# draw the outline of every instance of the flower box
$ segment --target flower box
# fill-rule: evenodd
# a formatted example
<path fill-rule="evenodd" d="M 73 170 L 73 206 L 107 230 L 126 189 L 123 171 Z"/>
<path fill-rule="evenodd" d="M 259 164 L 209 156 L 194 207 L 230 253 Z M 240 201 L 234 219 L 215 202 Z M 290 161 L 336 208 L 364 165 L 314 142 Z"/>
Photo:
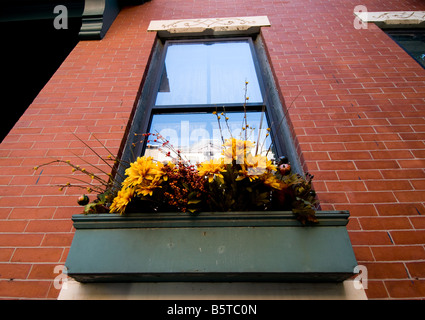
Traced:
<path fill-rule="evenodd" d="M 353 270 L 357 264 L 346 228 L 349 215 L 348 211 L 318 211 L 316 215 L 319 222 L 313 226 L 305 226 L 295 219 L 292 212 L 245 212 L 203 213 L 196 215 L 169 213 L 129 214 L 122 216 L 118 214 L 73 215 L 73 220 L 76 231 L 66 263 L 68 275 L 79 282 L 198 281 L 211 281 L 230 282 L 234 281 L 315 282 L 340 282 L 353 275 Z"/>

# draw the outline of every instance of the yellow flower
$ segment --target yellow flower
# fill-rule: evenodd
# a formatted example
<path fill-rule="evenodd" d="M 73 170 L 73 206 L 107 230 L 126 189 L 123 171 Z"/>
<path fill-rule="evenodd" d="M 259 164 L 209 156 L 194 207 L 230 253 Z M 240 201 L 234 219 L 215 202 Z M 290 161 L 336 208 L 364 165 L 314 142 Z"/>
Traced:
<path fill-rule="evenodd" d="M 123 183 L 124 188 L 135 187 L 139 185 L 143 185 L 146 180 L 153 181 L 157 176 L 161 176 L 164 174 L 161 170 L 163 166 L 160 162 L 154 162 L 152 157 L 147 157 L 138 157 L 136 161 L 130 164 L 130 167 L 126 169 L 125 174 L 128 176 Z"/>
<path fill-rule="evenodd" d="M 149 195 L 152 196 L 153 192 L 156 188 L 161 188 L 160 183 L 161 183 L 160 176 L 156 176 L 153 181 L 147 181 L 143 184 L 139 185 L 135 188 L 135 192 L 139 195 L 145 196 Z"/>
<path fill-rule="evenodd" d="M 208 162 L 201 163 L 198 167 L 198 174 L 201 176 L 207 176 L 210 183 L 212 182 L 215 176 L 219 177 L 219 178 L 223 179 L 223 175 L 221 173 L 226 171 L 224 168 L 224 163 L 222 159 L 213 159 Z"/>
<path fill-rule="evenodd" d="M 117 196 L 114 198 L 113 202 L 110 207 L 110 213 L 117 212 L 121 214 L 125 211 L 126 207 L 131 200 L 134 195 L 134 189 L 130 188 L 123 188 L 123 189 L 119 191 Z"/>
<path fill-rule="evenodd" d="M 241 165 L 241 170 L 239 170 L 238 175 L 238 176 L 235 181 L 239 181 L 244 179 L 248 177 L 251 182 L 254 180 L 258 179 L 264 171 L 260 170 L 261 171 L 256 170 L 259 168 L 252 167 L 248 167 L 245 165 Z"/>
<path fill-rule="evenodd" d="M 237 160 L 238 163 L 243 163 L 247 153 L 249 153 L 252 148 L 254 147 L 254 143 L 252 141 L 244 140 L 239 140 L 235 138 L 230 138 L 232 139 L 227 139 L 223 146 L 227 148 L 223 151 L 223 154 L 226 160 L 230 159 L 233 160 Z"/>
<path fill-rule="evenodd" d="M 267 160 L 266 165 L 266 169 L 270 171 L 277 171 L 277 168 L 274 164 L 273 166 L 273 161 L 269 160 Z"/>
<path fill-rule="evenodd" d="M 266 185 L 278 190 L 281 190 L 287 187 L 287 185 L 277 178 L 274 174 L 270 173 L 267 173 L 267 174 L 263 176 L 263 183 Z"/>

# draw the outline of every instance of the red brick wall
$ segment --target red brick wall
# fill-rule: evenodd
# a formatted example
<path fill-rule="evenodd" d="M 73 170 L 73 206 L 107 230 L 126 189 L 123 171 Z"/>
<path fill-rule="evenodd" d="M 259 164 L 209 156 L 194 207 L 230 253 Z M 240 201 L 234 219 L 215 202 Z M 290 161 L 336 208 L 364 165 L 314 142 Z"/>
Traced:
<path fill-rule="evenodd" d="M 53 184 L 66 182 L 71 171 L 67 166 L 49 166 L 34 172 L 33 167 L 49 160 L 58 158 L 84 164 L 77 156 L 89 161 L 98 160 L 73 134 L 87 140 L 102 154 L 108 153 L 97 144 L 93 134 L 114 152 L 118 151 L 134 105 L 156 34 L 145 32 L 151 19 L 167 19 L 267 15 L 273 26 L 262 31 L 275 77 L 287 106 L 300 94 L 289 111 L 298 149 L 306 169 L 315 175 L 315 186 L 324 209 L 348 209 L 351 213 L 349 233 L 359 264 L 367 266 L 369 279 L 367 292 L 368 298 L 425 298 L 425 82 L 425 71 L 374 24 L 364 31 L 353 28 L 353 9 L 358 1 L 270 1 L 201 1 L 153 0 L 143 5 L 123 9 L 103 40 L 80 42 L 2 143 L 0 150 L 0 298 L 56 298 L 59 292 L 53 287 L 54 266 L 64 264 L 73 236 L 71 215 L 82 212 L 76 204 L 76 195 L 82 192 L 72 189 L 60 193 Z M 370 0 L 362 2 L 369 11 L 400 10 L 425 10 L 424 1 L 387 1 Z"/>

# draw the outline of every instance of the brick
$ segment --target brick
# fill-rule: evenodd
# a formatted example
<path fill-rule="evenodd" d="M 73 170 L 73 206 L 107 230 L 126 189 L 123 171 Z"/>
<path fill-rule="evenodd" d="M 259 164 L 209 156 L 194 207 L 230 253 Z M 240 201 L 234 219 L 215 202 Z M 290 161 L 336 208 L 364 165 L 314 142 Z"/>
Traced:
<path fill-rule="evenodd" d="M 374 261 L 374 258 L 370 248 L 366 246 L 353 246 L 353 250 L 357 261 L 360 263 L 364 263 L 368 261 Z"/>
<path fill-rule="evenodd" d="M 411 225 L 409 219 L 404 217 L 361 217 L 358 219 L 362 229 L 367 230 L 384 230 L 405 229 L 411 229 Z"/>
<path fill-rule="evenodd" d="M 404 140 L 425 140 L 425 133 L 400 133 L 401 138 Z"/>
<path fill-rule="evenodd" d="M 366 292 L 368 299 L 384 299 L 388 298 L 388 294 L 385 286 L 383 281 L 371 280 L 369 278 L 368 284 L 368 288 Z"/>
<path fill-rule="evenodd" d="M 350 170 L 355 169 L 354 163 L 351 161 L 321 161 L 320 160 L 319 165 L 320 170 Z"/>
<path fill-rule="evenodd" d="M 12 255 L 14 251 L 14 248 L 2 248 L 0 245 L 0 262 L 9 262 Z"/>
<path fill-rule="evenodd" d="M 371 156 L 369 152 L 364 151 L 360 151 L 352 152 L 347 151 L 345 152 L 329 152 L 329 155 L 332 160 L 350 160 L 367 159 L 371 159 Z"/>
<path fill-rule="evenodd" d="M 353 134 L 368 133 L 375 133 L 375 131 L 372 127 L 366 126 L 354 126 L 352 127 L 348 126 L 346 127 L 341 127 L 337 128 L 338 133 L 341 134 L 348 134 L 355 133 Z M 357 118 L 356 116 L 355 118 Z"/>
<path fill-rule="evenodd" d="M 405 169 L 401 170 L 381 170 L 381 172 L 382 176 L 386 179 L 410 179 L 421 178 L 425 178 L 425 172 L 421 169 Z"/>
<path fill-rule="evenodd" d="M 37 219 L 39 220 L 34 220 L 30 221 L 26 230 L 28 232 L 70 232 L 72 227 L 72 220 L 68 219 L 69 220 L 45 220 Z"/>
<path fill-rule="evenodd" d="M 425 150 L 412 150 L 413 155 L 417 158 L 424 158 L 425 160 Z"/>
<path fill-rule="evenodd" d="M 411 180 L 410 182 L 415 190 L 425 190 L 425 180 Z"/>
<path fill-rule="evenodd" d="M 0 280 L 0 296 L 7 298 L 46 298 L 51 283 L 47 281 L 20 281 L 4 280 Z"/>
<path fill-rule="evenodd" d="M 412 204 L 406 203 L 394 203 L 392 204 L 377 204 L 375 205 L 378 211 L 379 215 L 388 216 L 402 215 L 406 216 L 410 216 L 425 215 L 425 208 L 420 204 L 410 203 Z"/>
<path fill-rule="evenodd" d="M 320 138 L 321 138 L 323 142 L 355 142 L 362 141 L 362 137 L 361 139 L 360 135 L 348 134 L 342 135 L 344 134 L 339 134 L 337 135 L 321 135 Z M 374 140 L 378 140 L 380 139 L 376 139 Z"/>
<path fill-rule="evenodd" d="M 425 281 L 423 280 L 414 281 L 408 280 L 400 280 L 396 281 L 386 281 L 384 282 L 387 289 L 391 298 L 417 298 L 425 296 Z"/>
<path fill-rule="evenodd" d="M 402 244 L 400 245 L 409 244 L 424 244 L 425 242 L 425 230 L 417 230 L 419 231 L 414 230 L 404 231 L 401 230 L 397 231 L 391 231 L 391 236 L 396 244 Z"/>
<path fill-rule="evenodd" d="M 349 199 L 351 203 L 378 203 L 391 202 L 395 202 L 396 200 L 392 192 L 353 192 L 349 194 L 348 195 L 348 199 Z"/>
<path fill-rule="evenodd" d="M 345 170 L 343 171 L 337 171 L 337 174 L 340 180 L 363 180 L 378 179 L 382 179 L 381 171 L 377 170 Z"/>
<path fill-rule="evenodd" d="M 73 233 L 49 233 L 47 234 L 46 234 L 43 240 L 41 245 L 44 247 L 70 247 L 72 242 L 73 237 Z"/>
<path fill-rule="evenodd" d="M 413 154 L 409 151 L 403 150 L 391 151 L 387 151 L 381 150 L 379 151 L 371 151 L 370 154 L 371 154 L 373 159 L 406 159 L 413 158 Z"/>
<path fill-rule="evenodd" d="M 32 267 L 31 271 L 28 276 L 28 279 L 35 279 L 44 280 L 49 279 L 53 280 L 60 273 L 55 273 L 54 271 L 58 264 L 48 264 L 42 263 L 44 264 L 34 264 Z"/>
<path fill-rule="evenodd" d="M 329 181 L 325 183 L 329 191 L 366 191 L 365 184 L 361 181 Z"/>
<path fill-rule="evenodd" d="M 399 160 L 398 162 L 401 168 L 425 168 L 425 160 L 419 160 L 413 159 L 415 160 Z"/>
<path fill-rule="evenodd" d="M 374 205 L 372 204 L 345 204 L 341 205 L 335 205 L 335 210 L 347 210 L 349 211 L 351 216 L 357 217 L 366 216 L 376 216 L 377 212 Z"/>
<path fill-rule="evenodd" d="M 425 259 L 425 251 L 423 246 L 415 246 L 409 245 L 411 246 L 377 246 L 371 247 L 374 257 L 379 261 L 394 261 L 421 260 Z"/>
<path fill-rule="evenodd" d="M 45 248 L 38 247 L 34 248 L 17 248 L 12 258 L 12 262 L 59 262 L 63 252 L 63 248 Z"/>
<path fill-rule="evenodd" d="M 407 181 L 393 180 L 383 180 L 379 181 L 365 181 L 366 186 L 369 191 L 398 190 L 412 190 L 413 188 L 411 184 Z"/>
<path fill-rule="evenodd" d="M 415 229 L 425 229 L 425 216 L 415 216 L 417 217 L 411 216 L 413 217 L 409 217 L 409 221 L 410 220 L 412 224 Z"/>
<path fill-rule="evenodd" d="M 345 148 L 348 150 L 379 150 L 386 149 L 386 147 L 384 143 L 382 142 L 352 142 L 350 143 L 344 143 Z M 375 153 L 378 153 L 382 151 L 379 151 Z"/>
<path fill-rule="evenodd" d="M 396 191 L 394 193 L 399 202 L 423 202 L 425 199 L 425 191 Z"/>
<path fill-rule="evenodd" d="M 392 244 L 391 240 L 388 235 L 387 232 L 381 231 L 350 231 L 349 235 L 352 245 L 367 245 L 371 246 L 378 245 L 390 245 Z"/>
<path fill-rule="evenodd" d="M 319 201 L 322 203 L 329 203 L 333 204 L 338 203 L 346 203 L 348 202 L 347 197 L 345 193 L 339 193 L 335 192 L 329 193 L 319 192 L 318 195 Z"/>
<path fill-rule="evenodd" d="M 4 233 L 0 234 L 0 247 L 11 247 L 18 246 L 20 247 L 25 246 L 36 246 L 40 245 L 43 238 L 43 234 L 15 233 Z"/>
<path fill-rule="evenodd" d="M 14 208 L 11 214 L 10 215 L 10 219 L 49 219 L 53 217 L 55 210 L 55 208 L 47 208 L 31 207 L 27 207 L 25 208 Z"/>
<path fill-rule="evenodd" d="M 425 146 L 424 142 L 420 141 L 385 141 L 384 143 L 387 149 L 418 149 L 425 148 Z"/>
<path fill-rule="evenodd" d="M 401 140 L 400 135 L 395 133 L 383 133 L 381 134 L 361 134 L 360 136 L 363 141 L 383 141 L 381 142 L 388 141 L 394 141 Z M 410 139 L 413 140 L 415 139 Z"/>
<path fill-rule="evenodd" d="M 356 167 L 359 169 L 395 169 L 399 168 L 397 161 L 393 160 L 376 160 L 370 161 L 364 160 L 359 160 L 355 162 Z"/>
<path fill-rule="evenodd" d="M 425 261 L 420 261 L 416 262 L 410 262 L 406 263 L 406 266 L 411 276 L 412 277 L 417 279 L 418 278 L 425 278 Z"/>
<path fill-rule="evenodd" d="M 329 160 L 329 156 L 327 152 L 304 152 L 303 155 L 306 160 Z"/>
<path fill-rule="evenodd" d="M 364 266 L 366 266 L 368 274 L 368 278 L 375 279 L 404 279 L 408 278 L 407 272 L 403 263 L 388 263 L 385 262 L 381 263 L 363 263 Z"/>
<path fill-rule="evenodd" d="M 26 221 L 18 221 L 4 220 L 0 220 L 0 232 L 22 232 L 24 231 L 26 227 L 28 222 Z"/>
<path fill-rule="evenodd" d="M 4 263 L 0 263 L 0 279 L 5 280 L 22 279 L 26 279 L 29 272 L 31 268 L 31 264 L 18 264 Z"/>

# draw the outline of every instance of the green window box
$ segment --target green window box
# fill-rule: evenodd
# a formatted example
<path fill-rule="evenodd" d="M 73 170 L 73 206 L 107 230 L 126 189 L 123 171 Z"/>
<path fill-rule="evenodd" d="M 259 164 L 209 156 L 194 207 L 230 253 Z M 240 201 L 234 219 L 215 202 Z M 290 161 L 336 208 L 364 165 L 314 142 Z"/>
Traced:
<path fill-rule="evenodd" d="M 256 212 L 204 213 L 194 216 L 186 214 L 167 213 L 155 214 L 130 214 L 123 216 L 112 214 L 74 215 L 73 220 L 76 231 L 66 263 L 68 275 L 81 282 L 194 281 L 216 281 L 227 282 L 231 281 L 318 282 L 340 282 L 352 276 L 354 268 L 357 264 L 346 228 L 349 215 L 348 211 L 318 211 L 317 216 L 319 223 L 313 226 L 303 226 L 296 220 L 291 212 Z"/>

